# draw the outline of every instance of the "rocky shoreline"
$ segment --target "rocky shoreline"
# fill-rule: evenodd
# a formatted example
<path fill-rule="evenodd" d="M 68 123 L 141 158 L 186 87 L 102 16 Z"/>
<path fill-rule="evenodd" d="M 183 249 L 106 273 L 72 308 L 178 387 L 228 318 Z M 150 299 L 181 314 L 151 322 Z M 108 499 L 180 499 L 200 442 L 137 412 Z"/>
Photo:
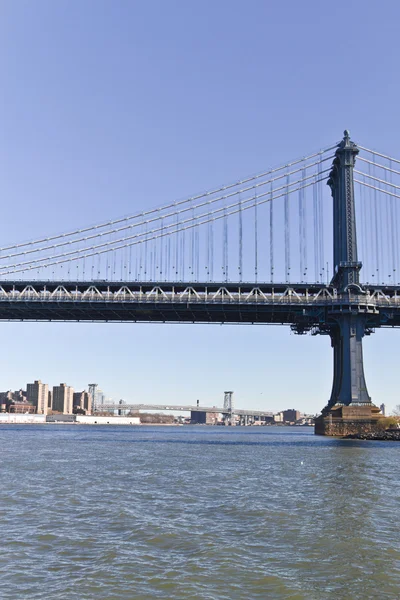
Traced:
<path fill-rule="evenodd" d="M 400 429 L 393 430 L 389 430 L 380 432 L 360 433 L 356 434 L 352 434 L 345 436 L 345 439 L 373 440 L 380 441 L 400 441 Z"/>

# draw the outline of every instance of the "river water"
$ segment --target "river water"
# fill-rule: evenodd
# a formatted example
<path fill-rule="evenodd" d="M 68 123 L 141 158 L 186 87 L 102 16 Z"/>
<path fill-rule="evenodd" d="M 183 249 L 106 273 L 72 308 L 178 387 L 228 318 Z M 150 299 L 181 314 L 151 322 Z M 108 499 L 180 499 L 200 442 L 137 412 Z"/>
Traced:
<path fill-rule="evenodd" d="M 197 600 L 268 599 L 317 600 L 400 598 L 400 444 L 332 439 L 314 436 L 312 428 L 135 427 L 48 425 L 1 425 L 0 508 L 0 599 L 110 600 L 185 599 Z"/>

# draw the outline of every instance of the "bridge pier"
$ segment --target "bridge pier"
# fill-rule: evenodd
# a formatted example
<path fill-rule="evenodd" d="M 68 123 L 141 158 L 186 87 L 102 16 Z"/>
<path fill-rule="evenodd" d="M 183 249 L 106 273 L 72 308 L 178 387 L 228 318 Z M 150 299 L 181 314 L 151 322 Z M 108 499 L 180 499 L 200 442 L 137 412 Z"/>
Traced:
<path fill-rule="evenodd" d="M 328 314 L 322 329 L 330 334 L 334 357 L 333 381 L 331 397 L 320 417 L 316 419 L 315 433 L 323 435 L 344 436 L 349 434 L 370 432 L 379 427 L 379 409 L 373 405 L 366 386 L 363 362 L 362 340 L 367 331 L 366 326 L 368 307 L 362 300 L 365 293 L 360 285 L 359 274 L 362 264 L 358 260 L 357 248 L 353 174 L 356 157 L 359 151 L 357 146 L 350 139 L 349 132 L 345 130 L 343 139 L 336 151 L 328 183 L 331 189 L 333 200 L 333 231 L 335 272 L 331 283 L 338 291 L 338 302 Z M 350 304 L 350 293 L 361 298 L 356 309 Z"/>
<path fill-rule="evenodd" d="M 328 406 L 331 407 L 336 404 L 345 405 L 352 404 L 363 405 L 371 405 L 371 399 L 368 393 L 364 374 L 362 340 L 365 334 L 365 322 L 363 317 L 359 315 L 349 314 L 339 317 L 337 327 L 332 327 L 330 333 L 334 356 L 334 367 L 332 391 Z"/>
<path fill-rule="evenodd" d="M 368 433 L 379 427 L 380 413 L 378 408 L 374 406 L 368 393 L 364 374 L 362 340 L 365 334 L 365 321 L 362 315 L 347 314 L 340 317 L 337 326 L 331 327 L 330 334 L 334 357 L 333 380 L 331 396 L 329 401 L 321 416 L 316 420 L 315 433 L 320 435 L 343 436 L 355 433 Z"/>

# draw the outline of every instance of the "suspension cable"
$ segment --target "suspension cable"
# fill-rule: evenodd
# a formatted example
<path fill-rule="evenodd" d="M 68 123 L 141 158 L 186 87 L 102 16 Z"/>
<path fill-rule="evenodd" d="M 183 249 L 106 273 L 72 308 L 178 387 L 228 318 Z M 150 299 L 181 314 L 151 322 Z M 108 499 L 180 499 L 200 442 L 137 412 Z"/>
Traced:
<path fill-rule="evenodd" d="M 97 249 L 102 247 L 109 246 L 114 243 L 119 243 L 126 240 L 144 236 L 143 232 L 140 232 L 131 236 L 116 239 L 92 246 L 88 249 Z M 195 216 L 190 217 L 180 222 L 180 223 L 184 224 L 211 214 L 215 214 L 224 210 L 224 206 L 220 208 Z M 80 248 L 56 255 L 51 258 L 57 258 L 61 256 L 71 256 L 75 254 L 81 254 L 89 248 Z M 28 261 L 17 263 L 12 267 L 27 264 L 32 264 L 46 261 L 47 257 L 42 257 L 38 258 L 32 259 Z M 150 234 L 165 229 L 170 229 L 177 225 L 173 222 L 163 227 L 154 229 L 147 232 Z M 290 187 L 303 181 L 315 178 L 315 174 L 305 177 L 305 180 L 301 179 L 295 181 L 289 184 Z M 236 202 L 227 206 L 228 209 L 234 208 L 242 204 L 242 202 Z M 243 201 L 243 205 L 253 201 L 255 197 L 251 196 Z M 278 191 L 287 189 L 287 184 L 273 190 Z M 269 192 L 267 191 L 260 195 L 259 197 L 266 196 Z M 326 173 L 330 169 L 327 169 L 320 172 L 320 174 Z M 6 266 L 0 266 L 0 270 L 10 267 Z M 48 247 L 43 250 L 49 250 L 53 247 Z M 290 194 L 295 190 L 289 190 Z M 9 257 L 1 257 L 4 259 Z"/>
<path fill-rule="evenodd" d="M 12 245 L 7 246 L 0 248 L 0 252 L 23 247 L 35 245 L 69 237 L 111 226 L 128 221 L 142 218 L 155 213 L 159 213 L 216 194 L 238 186 L 267 176 L 312 159 L 328 152 L 336 148 L 334 145 L 299 159 L 294 160 L 286 164 L 235 182 L 197 195 L 156 208 L 140 212 L 130 216 L 122 217 L 99 224 L 77 229 L 69 232 Z M 323 159 L 326 160 L 332 158 L 332 156 Z M 308 168 L 314 165 L 308 165 Z M 286 173 L 281 176 L 286 176 Z"/>
<path fill-rule="evenodd" d="M 400 175 L 400 171 L 395 170 L 388 167 L 379 163 L 374 162 L 369 160 L 359 156 L 357 160 L 373 165 L 374 167 L 378 167 L 380 168 L 388 171 L 395 174 Z"/>
<path fill-rule="evenodd" d="M 60 255 L 63 259 L 55 261 L 58 256 L 48 257 L 45 259 L 51 261 L 39 267 L 44 269 L 54 265 L 62 264 L 69 261 L 75 261 L 80 259 L 84 256 L 87 257 L 107 253 L 125 248 L 126 246 L 135 245 L 158 239 L 165 235 L 171 235 L 179 232 L 183 232 L 196 226 L 196 224 L 191 222 L 184 227 L 180 226 L 180 228 L 168 233 L 165 232 L 165 226 L 161 237 L 160 233 L 149 238 L 138 240 L 134 240 L 129 243 L 101 249 L 89 248 L 90 252 L 86 253 L 85 255 L 66 258 L 66 254 Z M 211 220 L 214 221 L 222 219 L 226 216 L 230 216 L 239 212 L 235 205 L 235 210 L 214 216 L 217 212 L 221 213 L 221 208 L 205 215 L 209 218 L 197 223 L 199 226 L 207 223 Z M 29 267 L 14 269 L 15 267 L 24 265 L 6 265 L 0 270 L 7 269 L 11 270 L 1 272 L 1 276 L 13 273 L 29 271 L 38 268 L 38 267 L 29 263 Z M 271 191 L 258 196 L 258 205 L 264 204 L 285 195 L 285 191 L 274 197 L 270 197 Z M 321 179 L 316 179 L 315 181 L 304 184 L 304 188 L 314 185 L 320 181 L 328 180 L 328 176 Z M 254 208 L 254 203 L 247 206 L 242 206 L 242 211 Z M 138 237 L 138 234 L 125 239 L 124 241 L 131 240 Z M 290 191 L 292 193 L 299 190 L 300 186 Z M 259 199 L 267 195 L 270 196 L 260 201 Z M 107 243 L 119 243 L 116 239 L 112 242 Z M 222 210 L 224 212 L 225 206 Z"/>
<path fill-rule="evenodd" d="M 361 175 L 378 182 L 381 183 L 385 184 L 385 185 L 393 187 L 397 189 L 400 189 L 400 186 L 394 184 L 389 181 L 380 179 L 364 172 L 354 169 L 354 172 L 360 175 Z"/>
<path fill-rule="evenodd" d="M 400 160 L 394 158 L 380 153 L 369 149 L 365 147 L 361 146 L 357 144 L 358 148 L 369 153 L 380 157 L 396 163 L 399 164 L 400 164 Z"/>
<path fill-rule="evenodd" d="M 61 242 L 39 248 L 33 248 L 29 250 L 15 252 L 4 256 L 0 256 L 0 260 L 4 260 L 13 257 L 35 253 L 69 245 L 84 242 L 137 227 L 141 226 L 145 223 L 149 224 L 163 219 L 167 219 L 186 212 L 195 210 L 205 206 L 214 204 L 240 194 L 244 192 L 251 191 L 257 188 L 286 177 L 286 173 L 282 175 L 246 188 L 229 193 L 214 199 L 210 199 L 193 206 L 189 206 L 168 214 L 163 214 L 140 222 L 122 226 L 118 228 L 110 229 L 105 232 L 94 233 L 92 235 Z M 321 161 L 317 161 L 305 167 L 307 169 L 315 165 L 319 165 Z M 300 172 L 303 168 L 287 173 L 290 175 Z M 324 161 L 329 160 L 330 156 L 322 160 Z M 2 248 L 0 252 L 7 249 Z M 313 175 L 307 177 L 311 179 Z M 328 169 L 321 172 L 329 171 Z"/>
<path fill-rule="evenodd" d="M 384 194 L 386 194 L 396 198 L 400 198 L 400 195 L 390 192 L 387 190 L 382 189 L 357 179 L 354 179 L 354 183 L 355 182 L 370 188 L 374 190 L 376 190 Z"/>

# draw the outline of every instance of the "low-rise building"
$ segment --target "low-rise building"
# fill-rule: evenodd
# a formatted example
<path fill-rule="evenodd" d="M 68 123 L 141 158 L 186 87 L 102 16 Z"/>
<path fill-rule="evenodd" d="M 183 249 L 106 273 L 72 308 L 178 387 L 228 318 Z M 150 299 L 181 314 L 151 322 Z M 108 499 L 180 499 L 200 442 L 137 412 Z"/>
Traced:
<path fill-rule="evenodd" d="M 300 411 L 298 411 L 294 409 L 290 409 L 283 411 L 282 416 L 283 414 L 283 422 L 288 423 L 295 423 L 300 419 L 301 415 Z"/>
<path fill-rule="evenodd" d="M 191 411 L 191 423 L 196 424 L 204 424 L 215 425 L 218 420 L 218 413 L 214 412 L 195 411 Z"/>
<path fill-rule="evenodd" d="M 36 412 L 36 407 L 32 404 L 25 401 L 19 401 L 21 402 L 16 401 L 12 401 L 8 408 L 8 412 L 10 413 L 21 414 L 35 414 Z"/>

